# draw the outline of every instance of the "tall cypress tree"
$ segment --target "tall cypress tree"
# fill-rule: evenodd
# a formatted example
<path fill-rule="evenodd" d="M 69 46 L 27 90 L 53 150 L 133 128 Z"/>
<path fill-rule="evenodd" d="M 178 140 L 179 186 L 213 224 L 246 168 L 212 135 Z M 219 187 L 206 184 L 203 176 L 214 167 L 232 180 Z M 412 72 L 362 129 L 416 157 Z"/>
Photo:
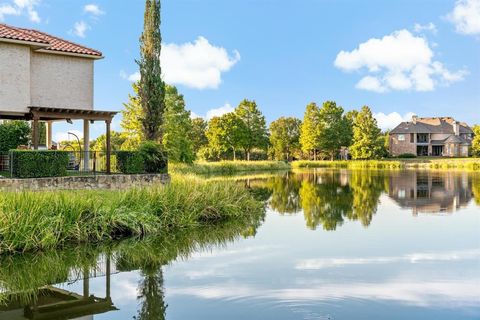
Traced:
<path fill-rule="evenodd" d="M 140 50 L 141 56 L 138 62 L 141 78 L 139 82 L 138 90 L 143 113 L 141 121 L 142 122 L 143 136 L 148 140 L 153 140 L 157 141 L 161 139 L 161 128 L 163 121 L 163 115 L 165 107 L 165 85 L 161 77 L 160 55 L 161 51 L 160 16 L 160 0 L 146 0 L 144 20 L 144 29 L 140 39 Z"/>

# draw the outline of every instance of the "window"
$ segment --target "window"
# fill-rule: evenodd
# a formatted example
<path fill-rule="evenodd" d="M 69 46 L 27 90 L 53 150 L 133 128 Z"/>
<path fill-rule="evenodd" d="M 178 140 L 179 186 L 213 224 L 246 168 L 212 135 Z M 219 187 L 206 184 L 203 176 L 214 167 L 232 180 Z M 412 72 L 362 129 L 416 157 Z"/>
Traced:
<path fill-rule="evenodd" d="M 428 143 L 428 134 L 417 134 L 417 143 Z"/>
<path fill-rule="evenodd" d="M 405 141 L 405 135 L 401 134 L 399 135 L 398 136 L 398 140 L 401 141 Z"/>
<path fill-rule="evenodd" d="M 416 134 L 412 133 L 410 135 L 410 143 L 414 143 L 415 142 L 414 138 L 415 140 L 415 135 Z"/>

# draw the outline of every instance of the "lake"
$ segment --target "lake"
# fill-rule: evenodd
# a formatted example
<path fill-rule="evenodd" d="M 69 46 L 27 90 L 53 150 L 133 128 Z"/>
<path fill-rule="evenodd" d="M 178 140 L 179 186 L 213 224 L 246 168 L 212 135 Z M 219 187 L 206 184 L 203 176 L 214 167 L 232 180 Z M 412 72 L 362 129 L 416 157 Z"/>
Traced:
<path fill-rule="evenodd" d="M 86 246 L 42 253 L 7 256 L 0 259 L 0 319 L 257 319 L 480 319 L 480 175 L 476 173 L 436 171 L 376 171 L 319 169 L 237 177 L 237 182 L 243 184 L 266 203 L 266 214 L 260 219 L 240 226 L 234 223 L 140 240 L 132 239 L 100 246 Z"/>

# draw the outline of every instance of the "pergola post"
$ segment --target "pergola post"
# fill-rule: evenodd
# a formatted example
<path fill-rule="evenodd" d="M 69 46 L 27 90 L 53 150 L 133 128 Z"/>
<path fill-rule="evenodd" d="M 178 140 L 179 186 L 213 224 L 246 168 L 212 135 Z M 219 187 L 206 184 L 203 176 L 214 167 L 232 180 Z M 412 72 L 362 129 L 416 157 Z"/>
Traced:
<path fill-rule="evenodd" d="M 33 120 L 33 127 L 32 134 L 33 146 L 34 150 L 38 150 L 39 144 L 39 137 L 40 139 L 39 132 L 39 119 L 38 115 L 34 115 Z"/>
<path fill-rule="evenodd" d="M 84 153 L 83 158 L 84 156 L 84 162 L 83 167 L 84 165 L 84 171 L 89 171 L 89 151 L 90 147 L 89 132 L 89 124 L 90 124 L 89 120 L 85 119 L 84 120 L 83 128 L 84 144 Z"/>
<path fill-rule="evenodd" d="M 49 149 L 51 148 L 53 144 L 52 133 L 52 121 L 47 121 L 46 131 L 47 129 L 46 136 L 46 143 L 47 149 Z"/>
<path fill-rule="evenodd" d="M 111 123 L 111 119 L 105 121 L 106 123 L 106 173 L 109 174 L 111 173 L 111 135 L 110 131 Z"/>

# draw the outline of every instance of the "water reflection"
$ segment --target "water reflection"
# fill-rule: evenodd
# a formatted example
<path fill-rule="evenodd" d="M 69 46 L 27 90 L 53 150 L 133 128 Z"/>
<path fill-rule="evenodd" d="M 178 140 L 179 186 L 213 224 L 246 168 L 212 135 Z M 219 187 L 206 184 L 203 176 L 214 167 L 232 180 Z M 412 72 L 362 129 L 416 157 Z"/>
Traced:
<path fill-rule="evenodd" d="M 303 211 L 307 227 L 314 229 L 320 226 L 325 230 L 334 230 L 343 224 L 345 220 L 359 221 L 365 227 L 369 226 L 376 212 L 382 194 L 386 194 L 402 208 L 411 209 L 413 214 L 452 212 L 463 208 L 469 204 L 473 197 L 480 203 L 480 179 L 477 174 L 457 172 L 405 171 L 331 170 L 322 169 L 313 171 L 289 173 L 260 180 L 255 183 L 256 187 L 270 189 L 269 207 L 281 214 L 291 214 Z"/>
<path fill-rule="evenodd" d="M 250 233 L 258 227 L 261 221 L 260 217 L 250 223 L 238 223 L 219 226 L 215 228 L 204 228 L 186 231 L 163 237 L 144 239 L 131 239 L 118 243 L 97 247 L 88 246 L 65 250 L 0 257 L 0 319 L 93 319 L 93 315 L 118 310 L 111 298 L 111 277 L 116 274 L 135 271 L 140 275 L 137 290 L 137 312 L 132 319 L 145 320 L 158 320 L 165 319 L 167 305 L 164 298 L 164 290 L 163 267 L 177 259 L 187 259 L 192 253 L 224 245 Z M 104 279 L 100 284 L 104 296 L 100 297 L 90 292 L 90 282 L 96 279 Z M 77 290 L 69 288 L 78 284 Z"/>

